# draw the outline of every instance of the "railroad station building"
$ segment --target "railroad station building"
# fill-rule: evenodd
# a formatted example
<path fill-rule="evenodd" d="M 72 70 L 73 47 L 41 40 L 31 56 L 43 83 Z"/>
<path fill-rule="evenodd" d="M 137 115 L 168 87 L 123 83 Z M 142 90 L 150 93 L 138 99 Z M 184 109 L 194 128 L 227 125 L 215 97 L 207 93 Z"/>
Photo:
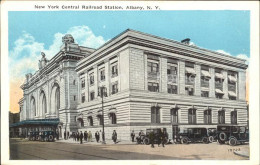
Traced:
<path fill-rule="evenodd" d="M 25 82 L 21 87 L 25 93 L 20 103 L 20 120 L 57 118 L 61 121 L 57 129 L 61 134 L 65 131 L 89 131 L 93 133 L 102 129 L 103 121 L 105 126 L 105 137 L 111 139 L 113 129 L 117 131 L 118 139 L 130 140 L 130 133 L 134 130 L 136 134 L 142 129 L 145 133 L 146 128 L 166 128 L 170 139 L 180 130 L 189 127 L 200 127 L 213 128 L 220 124 L 228 124 L 247 125 L 246 82 L 246 71 L 247 67 L 245 60 L 190 45 L 190 40 L 186 39 L 180 42 L 128 29 L 106 43 L 97 49 L 93 49 L 77 45 L 71 35 L 63 36 L 63 44 L 60 50 L 51 60 L 47 60 L 42 52 L 42 58 L 39 62 L 39 70 L 33 75 L 27 73 Z M 105 97 L 100 97 L 101 89 Z"/>

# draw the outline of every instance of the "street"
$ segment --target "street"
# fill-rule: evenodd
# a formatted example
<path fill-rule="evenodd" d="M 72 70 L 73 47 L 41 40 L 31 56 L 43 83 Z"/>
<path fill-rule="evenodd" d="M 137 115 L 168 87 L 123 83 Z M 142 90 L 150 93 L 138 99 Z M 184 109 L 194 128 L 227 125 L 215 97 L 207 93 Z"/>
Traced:
<path fill-rule="evenodd" d="M 233 146 L 225 145 L 219 145 L 218 143 L 202 144 L 202 143 L 183 145 L 185 144 L 169 144 L 164 147 L 155 145 L 155 148 L 153 148 L 149 145 L 138 145 L 132 142 L 113 144 L 112 143 L 104 144 L 93 142 L 82 144 L 77 143 L 69 140 L 68 141 L 44 142 L 33 141 L 29 141 L 25 139 L 10 139 L 10 160 L 131 160 L 183 160 L 181 159 L 191 160 L 246 160 L 246 158 L 235 155 L 232 151 L 241 150 L 249 150 L 249 144 Z"/>

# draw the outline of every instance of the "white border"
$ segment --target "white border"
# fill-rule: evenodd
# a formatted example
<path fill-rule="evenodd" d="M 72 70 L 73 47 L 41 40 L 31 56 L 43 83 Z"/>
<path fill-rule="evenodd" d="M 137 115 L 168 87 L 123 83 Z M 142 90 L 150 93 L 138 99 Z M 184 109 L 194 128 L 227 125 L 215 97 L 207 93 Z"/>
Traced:
<path fill-rule="evenodd" d="M 250 10 L 251 16 L 250 51 L 250 103 L 249 107 L 250 123 L 250 160 L 240 161 L 228 161 L 224 160 L 218 161 L 219 160 L 210 161 L 212 160 L 202 161 L 192 160 L 188 161 L 184 160 L 160 161 L 141 161 L 137 160 L 133 161 L 88 161 L 87 163 L 96 164 L 102 164 L 106 163 L 117 164 L 171 164 L 211 164 L 233 164 L 237 165 L 242 164 L 259 164 L 259 90 L 259 2 L 248 2 L 244 1 L 232 2 L 226 2 L 222 1 L 218 2 L 201 2 L 197 1 L 189 2 L 168 2 L 162 1 L 158 2 L 154 1 L 126 1 L 122 2 L 114 1 L 84 1 L 75 2 L 69 1 L 56 1 L 58 2 L 48 1 L 25 2 L 17 1 L 2 1 L 1 4 L 1 74 L 1 128 L 1 152 L 2 164 L 69 164 L 75 163 L 80 164 L 86 164 L 87 161 L 12 161 L 9 160 L 9 148 L 8 127 L 9 93 L 9 77 L 7 69 L 8 67 L 8 11 L 59 11 L 57 10 L 39 10 L 34 8 L 34 4 L 41 5 L 47 5 L 49 4 L 62 6 L 63 5 L 73 5 L 77 4 L 82 5 L 116 5 L 120 4 L 122 6 L 132 5 L 151 6 L 160 6 L 160 10 Z"/>

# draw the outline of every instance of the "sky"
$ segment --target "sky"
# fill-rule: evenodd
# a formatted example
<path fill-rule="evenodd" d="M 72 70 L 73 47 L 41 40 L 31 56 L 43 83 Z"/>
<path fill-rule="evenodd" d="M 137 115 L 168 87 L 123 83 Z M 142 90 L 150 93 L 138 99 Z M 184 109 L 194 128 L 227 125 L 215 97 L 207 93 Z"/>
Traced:
<path fill-rule="evenodd" d="M 10 111 L 15 112 L 19 111 L 18 101 L 23 95 L 20 85 L 24 82 L 26 73 L 34 73 L 38 68 L 38 61 L 41 57 L 42 50 L 50 60 L 58 51 L 62 43 L 62 36 L 69 33 L 74 37 L 76 43 L 82 46 L 97 48 L 128 28 L 177 41 L 187 38 L 191 38 L 191 43 L 197 46 L 244 59 L 249 63 L 250 51 L 250 12 L 241 10 L 237 11 L 233 10 L 219 11 L 198 11 L 193 11 L 44 11 L 40 12 L 32 11 L 9 11 L 8 16 L 8 50 L 9 52 L 8 61 L 10 80 Z"/>

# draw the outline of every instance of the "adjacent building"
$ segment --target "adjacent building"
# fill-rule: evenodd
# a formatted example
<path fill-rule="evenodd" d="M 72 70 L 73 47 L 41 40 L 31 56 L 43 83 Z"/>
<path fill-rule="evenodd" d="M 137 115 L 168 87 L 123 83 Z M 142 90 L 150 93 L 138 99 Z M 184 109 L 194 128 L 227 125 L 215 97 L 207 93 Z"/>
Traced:
<path fill-rule="evenodd" d="M 187 127 L 215 127 L 219 124 L 230 124 L 247 125 L 246 84 L 246 72 L 247 66 L 244 60 L 190 45 L 188 39 L 179 42 L 128 29 L 111 40 L 96 50 L 89 48 L 78 46 L 71 35 L 66 35 L 63 39 L 63 44 L 60 51 L 49 62 L 43 55 L 39 63 L 39 69 L 34 75 L 26 74 L 26 81 L 21 87 L 24 91 L 24 97 L 20 102 L 21 112 L 20 110 L 21 120 L 47 118 L 60 118 L 58 129 L 61 135 L 63 131 L 89 131 L 93 132 L 100 131 L 104 122 L 106 138 L 111 138 L 113 129 L 117 131 L 119 139 L 130 140 L 130 133 L 133 129 L 137 134 L 140 130 L 144 131 L 148 128 L 166 128 L 170 139 L 179 131 Z M 105 94 L 102 101 L 101 92 Z"/>

